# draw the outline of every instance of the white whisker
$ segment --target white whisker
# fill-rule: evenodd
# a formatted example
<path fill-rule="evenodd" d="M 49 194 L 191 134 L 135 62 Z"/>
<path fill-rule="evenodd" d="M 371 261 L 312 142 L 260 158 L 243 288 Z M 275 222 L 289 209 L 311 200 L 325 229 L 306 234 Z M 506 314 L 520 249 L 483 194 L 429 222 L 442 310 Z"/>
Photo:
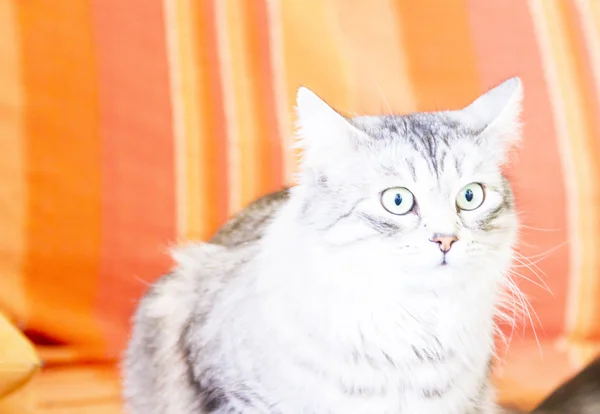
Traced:
<path fill-rule="evenodd" d="M 529 270 L 532 274 L 536 276 L 540 283 L 538 283 L 513 270 L 510 271 L 514 272 L 518 276 L 524 279 L 529 281 L 537 286 L 541 287 L 553 296 L 554 295 L 542 276 L 543 274 L 545 277 L 545 272 L 538 267 L 535 263 L 527 263 L 526 260 L 530 260 L 525 257 L 517 252 L 515 252 L 514 260 Z"/>

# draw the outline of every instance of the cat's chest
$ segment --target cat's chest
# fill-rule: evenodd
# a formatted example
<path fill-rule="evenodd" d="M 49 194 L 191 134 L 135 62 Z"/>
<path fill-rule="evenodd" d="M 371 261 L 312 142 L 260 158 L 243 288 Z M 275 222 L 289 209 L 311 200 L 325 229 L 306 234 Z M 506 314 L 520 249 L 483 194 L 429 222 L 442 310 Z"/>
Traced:
<path fill-rule="evenodd" d="M 389 391 L 409 394 L 413 393 L 425 396 L 439 396 L 444 394 L 458 381 L 470 376 L 479 376 L 486 368 L 489 353 L 482 349 L 478 352 L 455 343 L 449 344 L 440 341 L 427 344 L 420 344 L 400 343 L 394 348 L 373 348 L 354 353 L 351 361 L 347 358 L 331 366 L 339 380 L 341 388 L 349 394 L 376 394 L 386 389 Z"/>
<path fill-rule="evenodd" d="M 393 412 L 391 407 L 404 407 L 402 412 L 421 413 L 457 412 L 462 414 L 470 407 L 486 377 L 491 350 L 490 343 L 484 329 L 475 334 L 467 327 L 460 327 L 434 325 L 424 329 L 413 328 L 399 337 L 384 333 L 370 332 L 368 337 L 362 337 L 362 348 L 354 351 L 351 359 L 345 358 L 332 368 L 336 371 L 332 376 L 338 378 L 340 393 L 349 404 L 359 398 L 372 401 L 379 400 L 383 406 L 380 412 Z"/>
<path fill-rule="evenodd" d="M 411 298 L 390 298 L 386 301 L 367 301 L 368 297 L 359 297 L 352 301 L 331 297 L 326 300 L 314 300 L 310 306 L 296 306 L 292 297 L 285 303 L 276 303 L 281 312 L 268 314 L 277 339 L 268 355 L 281 354 L 274 369 L 292 373 L 287 389 L 299 389 L 298 398 L 320 407 L 344 407 L 330 412 L 358 413 L 466 413 L 484 378 L 492 348 L 491 333 L 492 321 L 490 312 L 474 312 L 466 307 L 469 298 L 459 301 L 437 297 L 427 301 Z M 278 388 L 283 378 L 277 376 L 271 385 Z"/>
<path fill-rule="evenodd" d="M 331 413 L 361 414 L 374 413 L 464 413 L 471 406 L 486 370 L 488 354 L 484 352 L 474 352 L 471 347 L 478 347 L 473 343 L 469 346 L 462 346 L 460 341 L 452 342 L 425 336 L 422 340 L 390 341 L 386 335 L 378 338 L 372 332 L 370 337 L 363 337 L 356 343 L 348 344 L 330 343 L 324 348 L 317 346 L 313 348 L 307 343 L 294 349 L 285 359 L 291 364 L 283 371 L 294 374 L 288 378 L 295 383 L 288 388 L 304 389 L 297 395 L 308 404 L 320 407 L 331 407 Z M 279 370 L 287 365 L 278 364 Z M 329 412 L 322 408 L 317 412 Z"/>
<path fill-rule="evenodd" d="M 481 376 L 470 370 L 465 370 L 463 364 L 455 356 L 449 356 L 447 360 L 435 362 L 419 359 L 408 361 L 402 366 L 376 367 L 369 362 L 365 365 L 357 364 L 352 368 L 348 365 L 342 370 L 323 372 L 319 377 L 312 377 L 310 389 L 303 392 L 297 395 L 306 405 L 306 412 L 358 414 L 387 413 L 393 414 L 404 413 L 430 413 L 463 414 L 471 409 L 480 387 Z"/>

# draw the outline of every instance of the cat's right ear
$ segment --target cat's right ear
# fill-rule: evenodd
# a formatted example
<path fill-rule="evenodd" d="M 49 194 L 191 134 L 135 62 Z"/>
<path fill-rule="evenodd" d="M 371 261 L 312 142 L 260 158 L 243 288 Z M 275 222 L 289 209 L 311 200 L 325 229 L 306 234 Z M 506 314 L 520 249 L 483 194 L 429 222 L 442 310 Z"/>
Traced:
<path fill-rule="evenodd" d="M 358 142 L 364 134 L 313 92 L 305 87 L 300 87 L 297 94 L 297 125 L 298 139 L 296 147 L 302 149 L 302 159 L 301 163 L 304 170 L 308 169 L 322 172 L 332 165 L 332 156 L 337 160 L 348 160 L 353 158 Z"/>
<path fill-rule="evenodd" d="M 523 102 L 523 86 L 520 78 L 514 77 L 503 82 L 485 93 L 464 109 L 461 112 L 469 117 L 472 124 L 481 131 L 478 135 L 478 142 L 485 147 L 488 152 L 495 155 L 500 162 L 504 162 L 510 149 L 521 140 L 521 123 L 520 118 Z"/>

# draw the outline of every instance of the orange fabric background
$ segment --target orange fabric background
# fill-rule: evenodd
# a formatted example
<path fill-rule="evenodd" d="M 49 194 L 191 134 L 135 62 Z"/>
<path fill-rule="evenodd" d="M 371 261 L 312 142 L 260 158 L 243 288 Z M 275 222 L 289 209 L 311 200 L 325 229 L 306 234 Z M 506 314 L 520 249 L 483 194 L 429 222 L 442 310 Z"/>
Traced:
<path fill-rule="evenodd" d="M 457 108 L 507 77 L 519 75 L 525 83 L 525 140 L 517 162 L 509 168 L 523 224 L 519 253 L 528 258 L 514 265 L 519 285 L 532 301 L 532 320 L 541 345 L 537 345 L 528 319 L 514 332 L 505 362 L 496 373 L 502 397 L 529 405 L 590 359 L 600 346 L 600 208 L 600 3 L 592 0 L 445 0 L 379 0 L 367 2 L 336 0 L 132 0 L 28 1 L 6 0 L 0 3 L 0 250 L 0 306 L 37 344 L 47 363 L 114 362 L 122 352 L 129 331 L 128 318 L 145 287 L 169 267 L 167 247 L 181 240 L 207 238 L 229 217 L 258 196 L 291 183 L 297 160 L 291 146 L 295 89 L 302 84 L 310 87 L 345 115 Z"/>

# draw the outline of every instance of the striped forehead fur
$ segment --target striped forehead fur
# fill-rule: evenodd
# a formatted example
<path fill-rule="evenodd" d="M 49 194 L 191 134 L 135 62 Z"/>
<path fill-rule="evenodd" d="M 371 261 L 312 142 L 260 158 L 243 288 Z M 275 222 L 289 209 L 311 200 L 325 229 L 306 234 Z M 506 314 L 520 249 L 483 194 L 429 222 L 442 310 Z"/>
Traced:
<path fill-rule="evenodd" d="M 429 164 L 431 171 L 439 175 L 440 169 L 443 169 L 443 162 L 452 143 L 461 137 L 472 137 L 474 142 L 484 129 L 463 124 L 442 113 L 417 113 L 403 116 L 390 115 L 373 117 L 358 117 L 349 121 L 364 132 L 376 142 L 385 145 L 393 144 L 394 140 L 409 144 L 413 150 L 424 158 Z"/>

